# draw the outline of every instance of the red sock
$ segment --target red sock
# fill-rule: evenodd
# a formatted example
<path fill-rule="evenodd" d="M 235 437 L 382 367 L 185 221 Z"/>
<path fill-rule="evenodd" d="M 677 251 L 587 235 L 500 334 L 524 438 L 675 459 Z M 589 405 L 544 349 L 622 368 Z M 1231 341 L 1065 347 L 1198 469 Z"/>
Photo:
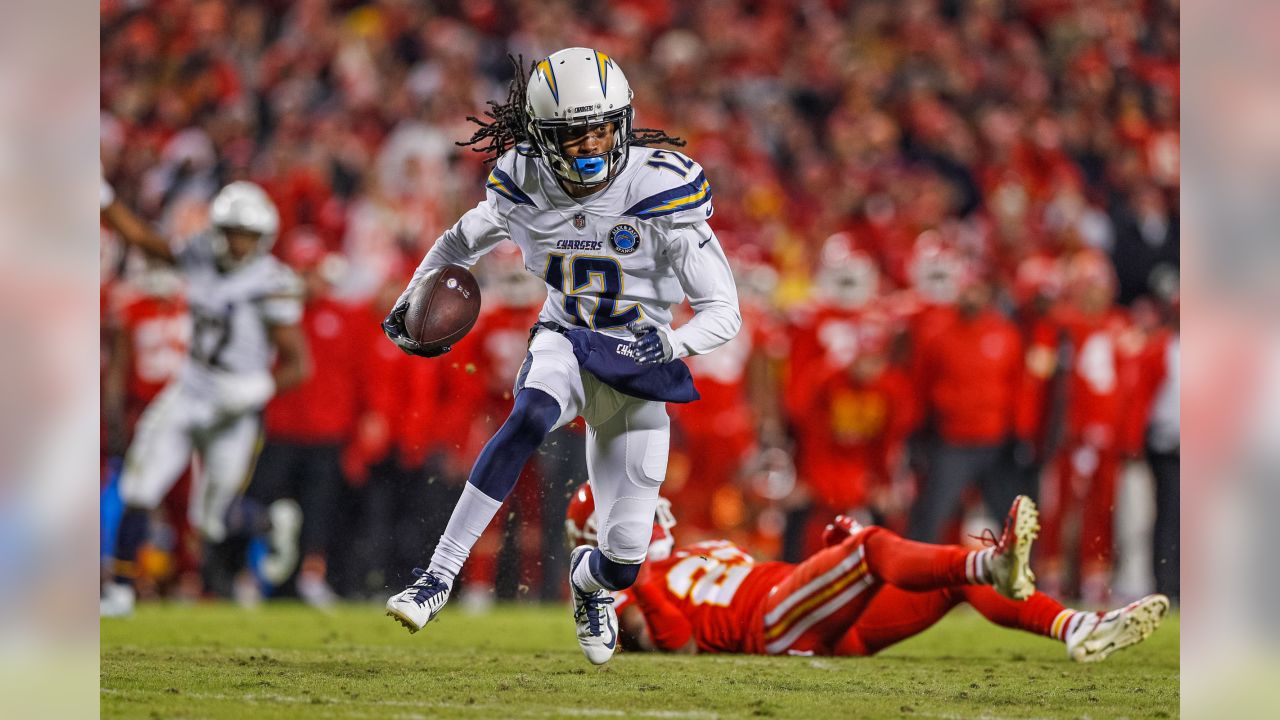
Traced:
<path fill-rule="evenodd" d="M 1004 627 L 1019 629 L 1064 641 L 1077 613 L 1063 606 L 1051 597 L 1038 591 L 1024 601 L 1015 601 L 1002 596 L 990 587 L 969 586 L 959 589 L 966 601 L 991 622 Z"/>
<path fill-rule="evenodd" d="M 861 540 L 866 548 L 866 561 L 871 574 L 886 583 L 909 591 L 925 591 L 953 586 L 989 582 L 987 566 L 990 550 L 972 552 L 958 546 L 929 544 L 906 540 L 884 528 L 870 528 Z"/>

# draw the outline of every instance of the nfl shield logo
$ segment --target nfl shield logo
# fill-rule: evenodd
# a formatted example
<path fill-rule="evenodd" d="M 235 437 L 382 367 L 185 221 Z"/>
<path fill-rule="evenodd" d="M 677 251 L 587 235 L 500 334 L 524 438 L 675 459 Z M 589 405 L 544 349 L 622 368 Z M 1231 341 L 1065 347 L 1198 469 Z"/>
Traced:
<path fill-rule="evenodd" d="M 586 220 L 585 215 L 581 213 L 576 213 L 572 219 L 572 223 L 575 229 L 580 230 L 584 228 L 586 224 Z"/>

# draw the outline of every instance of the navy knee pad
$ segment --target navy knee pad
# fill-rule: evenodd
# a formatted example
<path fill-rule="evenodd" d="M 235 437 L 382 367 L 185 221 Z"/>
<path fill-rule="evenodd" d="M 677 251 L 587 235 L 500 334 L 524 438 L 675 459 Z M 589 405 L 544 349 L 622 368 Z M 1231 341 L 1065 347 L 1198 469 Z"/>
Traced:
<path fill-rule="evenodd" d="M 615 562 L 607 558 L 598 548 L 593 550 L 589 558 L 591 572 L 598 581 L 608 589 L 615 591 L 625 589 L 633 585 L 643 564 L 624 564 Z"/>

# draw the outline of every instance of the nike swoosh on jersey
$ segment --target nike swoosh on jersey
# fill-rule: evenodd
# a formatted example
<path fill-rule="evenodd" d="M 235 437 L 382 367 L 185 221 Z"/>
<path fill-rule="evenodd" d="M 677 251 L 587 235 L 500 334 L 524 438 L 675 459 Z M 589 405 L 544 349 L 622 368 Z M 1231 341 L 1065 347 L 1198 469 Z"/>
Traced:
<path fill-rule="evenodd" d="M 707 238 L 707 239 L 699 243 L 698 247 L 701 248 L 703 247 L 710 242 L 712 238 Z"/>

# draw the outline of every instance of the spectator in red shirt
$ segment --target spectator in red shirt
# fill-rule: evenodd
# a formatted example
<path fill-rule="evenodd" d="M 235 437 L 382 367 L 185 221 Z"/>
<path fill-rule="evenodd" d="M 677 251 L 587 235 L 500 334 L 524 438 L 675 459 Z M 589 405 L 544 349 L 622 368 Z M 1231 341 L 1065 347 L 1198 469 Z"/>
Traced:
<path fill-rule="evenodd" d="M 810 506 L 804 534 L 806 554 L 822 548 L 822 531 L 829 517 L 838 514 L 875 519 L 894 509 L 889 501 L 893 462 L 901 456 L 906 438 L 914 425 L 913 396 L 906 372 L 890 364 L 890 333 L 888 325 L 868 322 L 860 329 L 858 355 L 846 366 L 829 368 L 819 376 L 806 413 L 808 441 L 796 467 L 810 494 Z"/>
<path fill-rule="evenodd" d="M 992 307 L 992 288 L 986 280 L 974 276 L 967 268 L 953 319 L 919 347 L 916 386 L 923 395 L 926 415 L 930 416 L 938 432 L 929 453 L 927 469 L 920 494 L 911 512 L 909 536 L 927 542 L 938 542 L 944 524 L 958 512 L 965 489 L 976 480 L 989 513 L 997 518 L 1019 492 L 1006 452 L 1013 429 L 1014 410 L 1023 372 L 1022 342 L 1016 326 Z"/>

